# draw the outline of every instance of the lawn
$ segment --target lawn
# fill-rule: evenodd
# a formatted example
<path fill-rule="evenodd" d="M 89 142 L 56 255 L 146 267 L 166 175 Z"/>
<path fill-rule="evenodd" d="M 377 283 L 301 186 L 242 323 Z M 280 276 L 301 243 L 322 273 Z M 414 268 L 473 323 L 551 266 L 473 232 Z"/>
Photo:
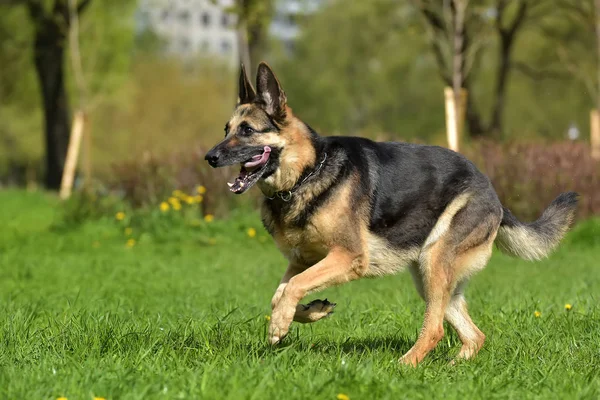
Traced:
<path fill-rule="evenodd" d="M 558 252 L 544 262 L 528 263 L 495 253 L 489 267 L 474 278 L 467 292 L 472 317 L 488 338 L 478 358 L 449 367 L 448 360 L 459 351 L 459 340 L 451 328 L 436 350 L 416 369 L 399 365 L 397 360 L 414 343 L 421 325 L 424 305 L 416 293 L 409 274 L 355 282 L 314 295 L 308 299 L 325 298 L 338 303 L 334 316 L 311 325 L 294 325 L 282 347 L 271 348 L 265 343 L 270 301 L 286 263 L 259 225 L 258 215 L 249 212 L 227 221 L 213 221 L 219 234 L 213 241 L 200 240 L 195 227 L 173 234 L 173 238 L 155 241 L 141 236 L 133 247 L 127 247 L 122 225 L 111 216 L 70 228 L 56 228 L 58 201 L 43 193 L 0 192 L 0 389 L 1 399 L 92 399 L 99 396 L 108 399 L 334 399 L 341 393 L 352 399 L 555 398 L 599 399 L 600 393 L 600 221 L 579 224 Z M 256 228 L 257 235 L 247 235 L 248 228 Z"/>

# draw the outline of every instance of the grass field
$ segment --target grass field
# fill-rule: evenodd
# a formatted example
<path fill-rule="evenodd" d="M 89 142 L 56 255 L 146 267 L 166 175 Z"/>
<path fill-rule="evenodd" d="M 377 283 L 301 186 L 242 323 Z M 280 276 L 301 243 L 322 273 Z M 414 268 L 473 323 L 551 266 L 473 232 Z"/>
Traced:
<path fill-rule="evenodd" d="M 557 253 L 544 262 L 530 263 L 495 254 L 488 268 L 475 277 L 467 292 L 472 317 L 489 339 L 477 359 L 450 367 L 447 362 L 459 350 L 459 340 L 451 328 L 436 350 L 416 369 L 399 365 L 397 360 L 416 340 L 425 307 L 414 289 L 409 274 L 352 283 L 311 296 L 338 302 L 334 316 L 311 325 L 294 325 L 283 346 L 273 349 L 266 345 L 267 318 L 271 297 L 286 264 L 260 227 L 258 216 L 253 213 L 230 222 L 213 221 L 220 235 L 208 244 L 198 239 L 193 227 L 160 243 L 142 238 L 128 249 L 121 227 L 110 217 L 65 230 L 51 227 L 58 217 L 56 201 L 41 193 L 0 192 L 0 399 L 92 399 L 99 396 L 108 399 L 335 399 L 341 393 L 352 399 L 509 398 L 599 399 L 600 391 L 600 221 L 580 224 Z M 255 237 L 245 234 L 247 228 L 257 228 Z"/>

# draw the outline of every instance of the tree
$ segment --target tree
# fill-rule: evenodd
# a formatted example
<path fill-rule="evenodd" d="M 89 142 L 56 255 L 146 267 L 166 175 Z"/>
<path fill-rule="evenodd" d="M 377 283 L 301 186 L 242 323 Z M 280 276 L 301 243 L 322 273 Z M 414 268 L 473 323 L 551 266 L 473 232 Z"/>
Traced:
<path fill-rule="evenodd" d="M 34 63 L 41 91 L 45 125 L 45 137 L 46 171 L 45 183 L 48 188 L 57 190 L 60 186 L 69 138 L 70 130 L 70 117 L 64 65 L 67 38 L 71 21 L 67 0 L 56 0 L 48 7 L 42 0 L 3 0 L 0 5 L 11 6 L 25 6 L 34 29 L 33 52 Z M 92 0 L 81 0 L 78 4 L 76 10 L 78 14 L 83 13 Z"/>
<path fill-rule="evenodd" d="M 480 0 L 469 3 L 469 7 L 457 7 L 454 0 L 448 5 L 447 0 L 443 2 L 432 0 L 414 0 L 430 32 L 430 45 L 438 64 L 440 76 L 448 86 L 458 86 L 458 82 L 453 82 L 453 68 L 457 68 L 461 86 L 469 91 L 466 114 L 471 136 L 489 136 L 501 138 L 503 130 L 503 119 L 506 102 L 506 95 L 510 73 L 514 65 L 512 60 L 515 44 L 522 31 L 526 21 L 533 21 L 548 13 L 550 3 L 540 0 L 496 0 L 492 1 Z M 495 88 L 489 123 L 485 124 L 476 106 L 477 103 L 471 90 L 472 77 L 484 51 L 482 44 L 489 41 L 491 36 L 498 37 L 498 56 L 495 71 Z M 464 27 L 461 31 L 462 40 L 457 40 L 453 30 L 454 23 L 460 15 L 456 11 L 464 13 Z M 452 54 L 464 54 L 464 59 L 456 64 L 451 61 Z M 461 45 L 461 49 L 455 49 L 454 53 L 447 51 L 454 48 L 456 44 Z"/>

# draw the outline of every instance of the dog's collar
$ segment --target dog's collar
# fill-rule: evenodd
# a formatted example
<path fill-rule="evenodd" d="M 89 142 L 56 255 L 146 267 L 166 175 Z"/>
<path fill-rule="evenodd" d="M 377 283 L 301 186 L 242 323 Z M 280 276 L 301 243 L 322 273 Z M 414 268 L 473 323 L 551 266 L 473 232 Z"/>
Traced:
<path fill-rule="evenodd" d="M 280 198 L 283 202 L 289 202 L 292 198 L 293 194 L 297 191 L 299 187 L 303 184 L 310 178 L 319 172 L 322 168 L 327 158 L 327 153 L 324 153 L 324 157 L 318 166 L 312 171 L 300 182 L 295 185 L 291 190 L 285 191 L 281 191 L 277 192 L 271 197 L 265 195 L 266 199 L 273 200 L 276 198 Z"/>

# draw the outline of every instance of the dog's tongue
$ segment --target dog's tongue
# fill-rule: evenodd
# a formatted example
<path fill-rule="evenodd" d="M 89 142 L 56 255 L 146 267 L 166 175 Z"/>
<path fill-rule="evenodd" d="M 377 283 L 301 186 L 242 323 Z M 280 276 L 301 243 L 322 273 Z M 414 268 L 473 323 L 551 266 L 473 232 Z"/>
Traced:
<path fill-rule="evenodd" d="M 261 155 L 257 155 L 252 158 L 252 161 L 246 162 L 243 167 L 250 168 L 264 164 L 268 160 L 271 150 L 270 146 L 265 146 Z"/>

